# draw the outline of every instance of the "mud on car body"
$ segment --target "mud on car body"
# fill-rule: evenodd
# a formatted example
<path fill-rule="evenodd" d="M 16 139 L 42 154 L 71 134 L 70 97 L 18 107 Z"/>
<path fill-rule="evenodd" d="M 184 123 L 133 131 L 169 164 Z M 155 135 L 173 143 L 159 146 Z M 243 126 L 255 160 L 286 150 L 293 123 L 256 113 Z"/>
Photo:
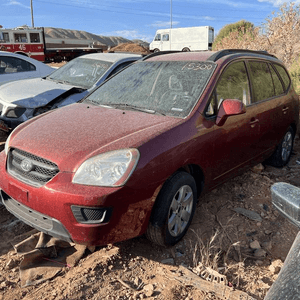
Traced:
<path fill-rule="evenodd" d="M 128 239 L 145 233 L 150 240 L 161 245 L 174 245 L 184 236 L 192 220 L 198 197 L 248 168 L 267 159 L 275 166 L 283 166 L 289 161 L 299 117 L 298 98 L 291 84 L 291 80 L 283 64 L 275 57 L 262 52 L 235 50 L 224 50 L 219 52 L 155 53 L 130 66 L 110 79 L 90 94 L 81 102 L 41 115 L 17 127 L 11 134 L 0 157 L 0 184 L 2 200 L 7 209 L 28 224 L 48 234 L 79 243 L 91 245 L 102 245 Z"/>

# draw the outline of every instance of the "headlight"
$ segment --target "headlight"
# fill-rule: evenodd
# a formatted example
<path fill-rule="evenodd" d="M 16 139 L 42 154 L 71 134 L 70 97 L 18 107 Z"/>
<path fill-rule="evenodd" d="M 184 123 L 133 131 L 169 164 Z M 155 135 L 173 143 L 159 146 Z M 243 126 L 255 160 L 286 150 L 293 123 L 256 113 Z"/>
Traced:
<path fill-rule="evenodd" d="M 6 155 L 8 155 L 9 148 L 9 144 L 12 133 L 11 132 L 6 140 L 5 145 L 5 146 L 4 150 Z"/>
<path fill-rule="evenodd" d="M 122 149 L 101 154 L 91 158 L 87 160 L 79 167 L 74 176 L 72 182 L 78 184 L 100 186 L 112 187 L 121 186 L 125 184 L 134 170 L 138 162 L 140 155 L 138 149 Z"/>

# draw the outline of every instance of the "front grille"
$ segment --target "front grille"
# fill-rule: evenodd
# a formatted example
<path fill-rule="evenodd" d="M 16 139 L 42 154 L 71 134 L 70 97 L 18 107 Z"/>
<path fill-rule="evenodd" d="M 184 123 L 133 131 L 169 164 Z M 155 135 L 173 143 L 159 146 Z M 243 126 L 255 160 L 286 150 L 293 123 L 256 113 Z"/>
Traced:
<path fill-rule="evenodd" d="M 24 151 L 15 148 L 11 148 L 8 156 L 8 160 L 7 165 L 8 173 L 21 181 L 37 187 L 42 186 L 52 179 L 59 171 L 57 165 L 47 160 Z"/>

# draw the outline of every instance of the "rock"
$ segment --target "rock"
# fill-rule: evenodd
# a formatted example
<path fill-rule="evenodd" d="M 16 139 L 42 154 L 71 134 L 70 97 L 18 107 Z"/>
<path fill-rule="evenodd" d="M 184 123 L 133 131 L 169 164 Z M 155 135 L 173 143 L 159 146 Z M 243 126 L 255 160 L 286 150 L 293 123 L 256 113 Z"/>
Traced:
<path fill-rule="evenodd" d="M 272 249 L 272 242 L 271 241 L 267 241 L 262 243 L 262 248 L 269 251 Z"/>
<path fill-rule="evenodd" d="M 265 230 L 265 234 L 268 235 L 269 235 L 273 232 L 270 230 Z"/>
<path fill-rule="evenodd" d="M 272 272 L 274 274 L 278 274 L 280 271 L 283 265 L 283 263 L 280 259 L 276 259 L 278 260 L 273 261 L 271 265 L 269 267 L 270 272 Z"/>
<path fill-rule="evenodd" d="M 152 284 L 148 284 L 143 287 L 143 291 L 147 297 L 151 297 L 153 295 L 154 291 L 154 286 Z"/>
<path fill-rule="evenodd" d="M 267 253 L 264 249 L 256 249 L 254 252 L 254 256 L 260 258 L 265 257 Z"/>
<path fill-rule="evenodd" d="M 170 265 L 174 265 L 174 259 L 172 258 L 167 258 L 169 259 L 165 259 L 161 261 L 161 263 Z"/>
<path fill-rule="evenodd" d="M 264 262 L 260 260 L 257 260 L 255 263 L 256 265 L 261 266 L 265 263 Z"/>
<path fill-rule="evenodd" d="M 254 221 L 261 222 L 262 222 L 262 220 L 261 216 L 257 213 L 253 211 L 248 210 L 243 208 L 234 208 L 234 211 L 245 216 Z"/>
<path fill-rule="evenodd" d="M 256 240 L 254 240 L 254 241 L 250 243 L 250 248 L 253 249 L 260 249 L 261 248 L 260 243 Z"/>
<path fill-rule="evenodd" d="M 262 172 L 264 169 L 264 167 L 261 163 L 251 168 L 251 171 L 258 174 Z"/>

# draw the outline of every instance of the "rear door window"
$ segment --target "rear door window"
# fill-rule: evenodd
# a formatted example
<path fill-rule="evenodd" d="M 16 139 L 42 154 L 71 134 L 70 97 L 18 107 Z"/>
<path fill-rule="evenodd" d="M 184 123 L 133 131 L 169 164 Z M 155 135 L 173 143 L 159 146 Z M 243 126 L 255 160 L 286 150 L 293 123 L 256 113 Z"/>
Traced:
<path fill-rule="evenodd" d="M 275 96 L 275 91 L 272 78 L 270 69 L 267 63 L 258 61 L 257 62 L 251 61 L 250 60 L 249 64 L 251 72 L 251 76 L 253 88 L 253 92 L 254 96 L 253 102 L 258 102 L 272 97 Z"/>
<path fill-rule="evenodd" d="M 9 57 L 3 56 L 4 57 L 0 57 L 0 68 L 1 66 L 0 72 L 5 73 L 12 73 L 28 71 L 35 71 L 36 69 L 36 67 L 30 63 L 24 60 L 17 58 L 13 57 Z"/>

